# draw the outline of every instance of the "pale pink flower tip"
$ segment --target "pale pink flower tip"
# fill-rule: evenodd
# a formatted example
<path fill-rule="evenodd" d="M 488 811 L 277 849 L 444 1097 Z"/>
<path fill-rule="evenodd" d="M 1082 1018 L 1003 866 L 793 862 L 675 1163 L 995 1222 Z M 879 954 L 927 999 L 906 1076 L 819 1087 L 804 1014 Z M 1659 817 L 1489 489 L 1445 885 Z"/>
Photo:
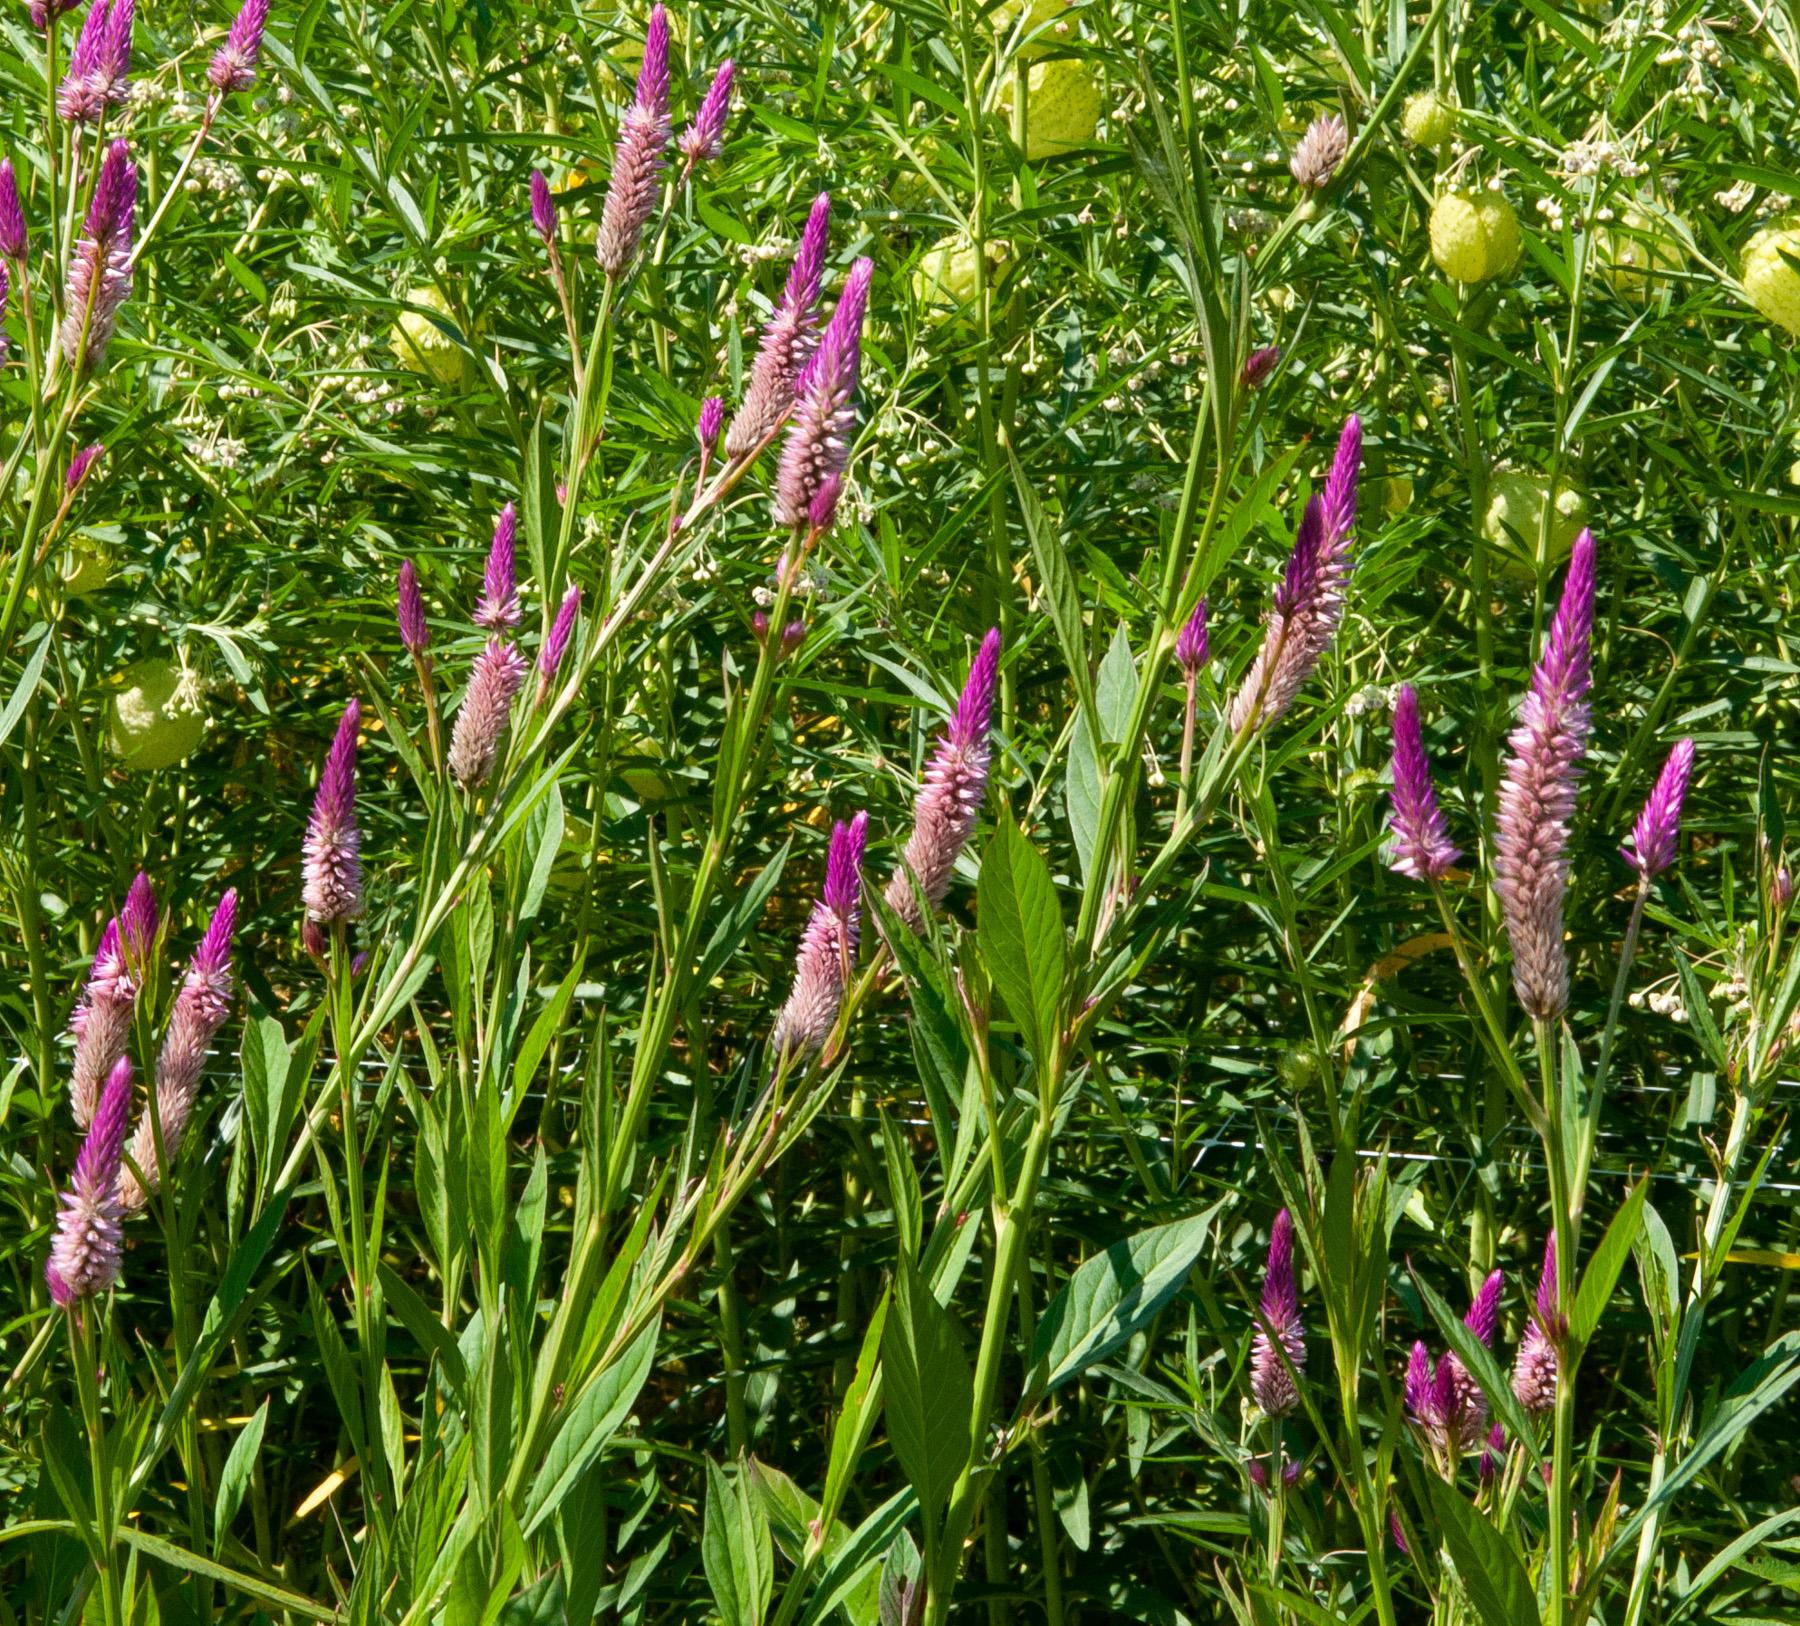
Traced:
<path fill-rule="evenodd" d="M 725 125 L 729 112 L 735 64 L 728 58 L 720 66 L 692 122 L 679 139 L 679 147 L 689 167 L 717 157 L 722 149 Z"/>
<path fill-rule="evenodd" d="M 856 423 L 856 402 L 860 376 L 862 329 L 874 263 L 866 257 L 857 261 L 848 275 L 837 306 L 819 344 L 797 381 L 793 419 L 782 453 L 776 483 L 775 522 L 782 527 L 810 525 L 814 504 L 834 474 L 842 478 L 848 462 Z"/>
<path fill-rule="evenodd" d="M 94 369 L 101 364 L 116 328 L 119 312 L 130 292 L 133 280 L 132 265 L 138 175 L 125 140 L 114 140 L 108 148 L 84 221 L 83 231 L 70 258 L 65 286 L 64 315 L 59 336 L 65 359 L 72 369 Z"/>
<path fill-rule="evenodd" d="M 1513 1378 L 1513 1391 L 1522 1408 L 1532 1415 L 1544 1415 L 1554 1408 L 1559 1367 L 1559 1346 L 1567 1327 L 1558 1307 L 1558 1274 L 1554 1232 L 1546 1238 L 1543 1261 L 1531 1316 L 1526 1325 L 1516 1357 Z"/>
<path fill-rule="evenodd" d="M 1695 756 L 1695 741 L 1685 737 L 1673 747 L 1635 824 L 1628 844 L 1620 848 L 1621 854 L 1646 881 L 1655 878 L 1674 864 L 1681 815 Z"/>
<path fill-rule="evenodd" d="M 207 69 L 208 81 L 222 94 L 248 90 L 255 84 L 263 37 L 270 10 L 270 0 L 245 0 L 224 41 L 213 57 Z"/>
<path fill-rule="evenodd" d="M 665 152 L 670 136 L 669 108 L 668 27 L 664 8 L 657 4 L 651 15 L 634 101 L 623 116 L 596 246 L 596 258 L 610 279 L 622 276 L 635 259 L 644 229 L 656 207 Z"/>

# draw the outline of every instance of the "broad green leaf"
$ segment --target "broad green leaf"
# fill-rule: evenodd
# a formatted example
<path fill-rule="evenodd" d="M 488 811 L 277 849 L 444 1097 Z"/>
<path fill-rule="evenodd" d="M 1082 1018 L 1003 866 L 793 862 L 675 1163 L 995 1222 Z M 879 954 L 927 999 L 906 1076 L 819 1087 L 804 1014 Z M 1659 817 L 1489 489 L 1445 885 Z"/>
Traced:
<path fill-rule="evenodd" d="M 1510 1540 L 1465 1500 L 1455 1488 L 1434 1474 L 1428 1474 L 1433 1509 L 1466 1593 L 1484 1626 L 1536 1626 L 1541 1619 L 1536 1596 L 1524 1567 Z"/>
<path fill-rule="evenodd" d="M 761 1626 L 773 1586 L 773 1558 L 769 1518 L 746 1467 L 728 1475 L 709 1458 L 706 1462 L 707 1491 L 702 1538 L 702 1556 L 705 1573 L 724 1626 Z"/>
<path fill-rule="evenodd" d="M 1604 1233 L 1582 1276 L 1570 1314 L 1570 1341 L 1575 1352 L 1585 1349 L 1600 1321 L 1637 1238 L 1648 1190 L 1648 1177 L 1639 1180 Z"/>
<path fill-rule="evenodd" d="M 1096 704 L 1101 736 L 1108 746 L 1117 746 L 1124 741 L 1130 723 L 1138 682 L 1135 663 L 1125 626 L 1121 622 L 1101 664 L 1097 681 Z"/>
<path fill-rule="evenodd" d="M 1143 1231 L 1086 1260 L 1049 1304 L 1038 1326 L 1030 1363 L 1037 1376 L 1033 1386 L 1038 1393 L 1052 1390 L 1111 1353 L 1160 1312 L 1176 1292 L 1211 1235 L 1218 1204 L 1203 1213 Z"/>
<path fill-rule="evenodd" d="M 991 978 L 1040 1066 L 1047 1066 L 1056 1047 L 1067 954 L 1062 918 L 1054 885 L 1045 862 L 1011 821 L 1002 819 L 984 856 L 978 889 L 978 942 Z"/>
<path fill-rule="evenodd" d="M 949 1317 L 904 1254 L 898 1261 L 894 1291 L 882 1343 L 888 1433 L 896 1456 L 932 1528 L 941 1514 L 954 1483 L 969 1460 L 973 1399 L 973 1379 Z"/>
<path fill-rule="evenodd" d="M 820 1626 L 863 1582 L 866 1568 L 886 1552 L 917 1506 L 912 1489 L 898 1493 L 871 1513 L 821 1574 L 816 1589 L 801 1620 L 801 1626 Z"/>
<path fill-rule="evenodd" d="M 270 1403 L 267 1399 L 238 1433 L 222 1469 L 215 1499 L 213 1551 L 215 1557 L 219 1554 L 230 1525 L 244 1499 L 261 1446 L 269 1415 Z"/>

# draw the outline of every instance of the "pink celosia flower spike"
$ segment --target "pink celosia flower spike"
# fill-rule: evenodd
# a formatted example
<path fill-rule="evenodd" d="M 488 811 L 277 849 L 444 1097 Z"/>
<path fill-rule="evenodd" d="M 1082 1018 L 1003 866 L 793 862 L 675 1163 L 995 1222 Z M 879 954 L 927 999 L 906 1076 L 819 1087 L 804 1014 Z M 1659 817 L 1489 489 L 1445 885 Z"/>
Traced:
<path fill-rule="evenodd" d="M 801 1059 L 819 1051 L 836 1024 L 853 965 L 860 932 L 862 869 L 868 814 L 859 812 L 851 821 L 835 823 L 830 839 L 825 882 L 820 901 L 815 905 L 798 952 L 792 988 L 773 1029 L 770 1044 L 773 1057 Z"/>
<path fill-rule="evenodd" d="M 121 944 L 128 964 L 141 977 L 153 954 L 159 923 L 159 910 L 152 885 L 145 873 L 139 870 L 129 886 L 124 904 L 118 917 Z"/>
<path fill-rule="evenodd" d="M 487 780 L 498 758 L 500 742 L 509 721 L 512 703 L 523 681 L 527 669 L 525 660 L 512 643 L 493 638 L 476 658 L 454 725 L 448 762 L 451 773 L 465 790 L 473 791 Z"/>
<path fill-rule="evenodd" d="M 724 403 L 722 398 L 716 395 L 707 397 L 702 403 L 696 425 L 696 439 L 703 456 L 710 456 L 714 450 L 723 425 Z"/>
<path fill-rule="evenodd" d="M 1446 1352 L 1433 1364 L 1426 1346 L 1418 1341 L 1413 1348 L 1404 1386 L 1407 1407 L 1430 1440 L 1446 1455 L 1474 1450 L 1481 1445 L 1488 1426 L 1488 1406 L 1481 1388 L 1454 1352 Z M 1503 1275 L 1496 1270 L 1487 1277 L 1474 1297 L 1464 1323 L 1482 1343 L 1490 1347 L 1496 1330 Z"/>
<path fill-rule="evenodd" d="M 138 176 L 126 142 L 118 139 L 110 144 L 68 270 L 65 292 L 65 312 L 59 336 L 65 360 L 74 369 L 99 367 L 116 328 L 118 314 L 132 287 L 132 261 Z"/>
<path fill-rule="evenodd" d="M 1272 724 L 1286 713 L 1332 640 L 1341 621 L 1350 566 L 1348 547 L 1355 520 L 1362 438 L 1360 420 L 1352 414 L 1343 427 L 1324 490 L 1308 503 L 1296 532 L 1295 541 L 1265 629 L 1264 640 L 1231 705 L 1229 720 L 1234 733 Z"/>
<path fill-rule="evenodd" d="M 841 478 L 848 462 L 856 421 L 856 400 L 860 376 L 861 334 L 874 263 L 863 257 L 850 271 L 837 307 L 797 386 L 797 397 L 777 476 L 774 516 L 777 526 L 800 527 L 811 523 L 813 504 L 834 474 Z"/>
<path fill-rule="evenodd" d="M 1436 880 L 1452 866 L 1461 853 L 1448 836 L 1431 777 L 1430 766 L 1424 748 L 1415 691 L 1410 684 L 1402 685 L 1394 707 L 1391 808 L 1389 824 L 1394 837 L 1390 863 L 1397 872 L 1422 880 Z"/>
<path fill-rule="evenodd" d="M 1509 744 L 1510 752 L 1499 791 L 1495 841 L 1495 884 L 1513 954 L 1513 986 L 1522 1007 L 1534 1020 L 1553 1021 L 1566 1008 L 1570 976 L 1563 938 L 1568 867 L 1567 846 L 1590 724 L 1587 696 L 1591 679 L 1590 640 L 1595 604 L 1595 546 L 1590 532 L 1583 530 L 1574 543 L 1561 599 Z"/>
<path fill-rule="evenodd" d="M 652 8 L 634 101 L 623 116 L 596 246 L 596 257 L 609 279 L 622 278 L 636 257 L 643 231 L 656 208 L 664 157 L 671 130 L 669 112 L 668 26 L 665 10 L 660 3 Z"/>
<path fill-rule="evenodd" d="M 530 179 L 530 212 L 534 229 L 546 246 L 551 247 L 555 244 L 558 230 L 558 214 L 555 199 L 547 179 L 542 171 L 534 168 Z"/>
<path fill-rule="evenodd" d="M 92 1120 L 104 1083 L 117 1061 L 124 1055 L 129 1039 L 137 985 L 122 951 L 119 922 L 116 918 L 109 922 L 99 941 L 85 988 L 69 1022 L 76 1040 L 71 1069 L 70 1103 L 76 1126 L 85 1130 Z"/>
<path fill-rule="evenodd" d="M 1198 602 L 1177 637 L 1174 657 L 1187 678 L 1192 679 L 1205 667 L 1209 658 L 1208 606 L 1204 596 Z"/>
<path fill-rule="evenodd" d="M 0 258 L 23 262 L 28 252 L 28 232 L 14 167 L 10 159 L 0 160 Z"/>
<path fill-rule="evenodd" d="M 729 113 L 732 84 L 735 71 L 734 63 L 728 58 L 721 64 L 692 122 L 682 135 L 678 144 L 685 160 L 684 173 L 693 169 L 697 164 L 718 157 L 722 149 L 726 121 Z"/>
<path fill-rule="evenodd" d="M 974 829 L 986 791 L 991 760 L 989 736 L 997 679 L 1000 639 L 998 629 L 991 629 L 983 640 L 950 723 L 935 746 L 914 805 L 914 825 L 902 854 L 902 859 L 885 892 L 886 905 L 916 934 L 925 930 L 918 895 L 934 910 L 945 897 L 956 861 Z"/>
<path fill-rule="evenodd" d="M 1280 1210 L 1272 1228 L 1261 1300 L 1259 1324 L 1253 1340 L 1251 1363 L 1251 1390 L 1257 1405 L 1268 1417 L 1279 1418 L 1292 1412 L 1300 1402 L 1293 1375 L 1304 1370 L 1306 1350 L 1293 1265 L 1293 1226 L 1288 1210 Z"/>
<path fill-rule="evenodd" d="M 522 616 L 517 592 L 515 550 L 517 519 L 515 505 L 507 503 L 497 519 L 485 568 L 483 589 L 473 616 L 476 624 L 490 630 L 516 625 Z"/>
<path fill-rule="evenodd" d="M 1628 844 L 1619 851 L 1647 883 L 1674 864 L 1681 816 L 1695 755 L 1695 741 L 1685 737 L 1673 747 L 1635 824 Z"/>
<path fill-rule="evenodd" d="M 166 1159 L 173 1162 L 190 1118 L 207 1049 L 229 1014 L 232 996 L 231 947 L 236 917 L 237 893 L 228 889 L 221 897 L 177 995 L 158 1061 L 155 1094 L 156 1126 L 147 1112 L 141 1117 L 131 1143 L 131 1160 L 144 1179 L 127 1168 L 120 1181 L 120 1204 L 125 1213 L 136 1212 L 161 1182 L 156 1135 L 159 1126 Z"/>
<path fill-rule="evenodd" d="M 65 1309 L 81 1298 L 107 1291 L 117 1282 L 120 1268 L 121 1238 L 119 1188 L 125 1132 L 132 1099 L 132 1071 L 129 1061 L 121 1056 L 110 1072 L 75 1165 L 70 1189 L 62 1195 L 55 1236 L 45 1274 L 54 1301 Z"/>
<path fill-rule="evenodd" d="M 397 598 L 397 620 L 402 642 L 408 653 L 416 658 L 424 655 L 429 645 L 430 635 L 417 570 L 409 558 L 402 562 L 398 575 Z"/>
<path fill-rule="evenodd" d="M 97 122 L 104 110 L 106 103 L 102 66 L 107 53 L 108 9 L 107 0 L 93 0 L 70 52 L 64 76 L 58 87 L 56 101 L 59 116 L 74 122 Z"/>
<path fill-rule="evenodd" d="M 321 926 L 359 918 L 364 906 L 359 830 L 355 804 L 355 764 L 360 716 L 359 703 L 353 699 L 346 706 L 322 768 L 303 849 L 304 903 L 308 918 Z"/>
<path fill-rule="evenodd" d="M 830 196 L 822 192 L 814 201 L 793 260 L 781 300 L 763 330 L 743 401 L 728 430 L 725 447 L 728 458 L 749 457 L 767 442 L 785 422 L 793 406 L 796 381 L 809 356 L 817 324 L 817 305 L 828 243 Z"/>
<path fill-rule="evenodd" d="M 1515 1360 L 1512 1389 L 1523 1410 L 1533 1415 L 1545 1415 L 1554 1408 L 1559 1367 L 1558 1347 L 1567 1327 L 1557 1307 L 1558 1289 L 1557 1257 L 1553 1233 L 1547 1239 L 1532 1315 L 1527 1323 Z"/>
<path fill-rule="evenodd" d="M 90 473 L 94 465 L 104 453 L 104 446 L 96 441 L 78 451 L 71 459 L 66 476 L 67 490 L 72 494 L 80 489 Z"/>
<path fill-rule="evenodd" d="M 255 84 L 263 37 L 270 10 L 270 0 L 245 0 L 229 30 L 225 41 L 214 54 L 207 70 L 207 79 L 221 95 L 249 90 Z"/>
<path fill-rule="evenodd" d="M 538 657 L 538 679 L 535 703 L 540 708 L 546 703 L 572 636 L 579 608 L 581 595 L 579 586 L 572 585 L 565 594 Z"/>

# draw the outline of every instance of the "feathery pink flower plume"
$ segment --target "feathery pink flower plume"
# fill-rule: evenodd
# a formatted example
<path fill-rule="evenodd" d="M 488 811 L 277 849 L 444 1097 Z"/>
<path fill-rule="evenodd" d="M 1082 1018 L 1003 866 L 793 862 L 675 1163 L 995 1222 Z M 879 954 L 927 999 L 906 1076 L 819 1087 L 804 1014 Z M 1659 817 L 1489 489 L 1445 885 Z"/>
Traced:
<path fill-rule="evenodd" d="M 678 146 L 685 159 L 685 170 L 690 171 L 699 163 L 718 157 L 722 149 L 725 125 L 728 117 L 735 66 L 728 58 L 720 66 L 692 122 L 679 138 Z"/>
<path fill-rule="evenodd" d="M 1433 1366 L 1425 1344 L 1415 1342 L 1405 1380 L 1405 1400 L 1415 1419 L 1442 1451 L 1471 1451 L 1481 1444 L 1488 1425 L 1488 1406 L 1481 1388 L 1453 1351 L 1444 1353 Z M 1503 1281 L 1502 1272 L 1491 1272 L 1475 1295 L 1464 1323 L 1484 1345 L 1491 1346 L 1497 1325 L 1499 1299 Z"/>
<path fill-rule="evenodd" d="M 793 408 L 796 381 L 811 352 L 829 230 L 830 195 L 822 192 L 813 202 L 794 257 L 781 300 L 763 330 L 743 401 L 728 430 L 725 447 L 728 456 L 735 459 L 753 454 L 777 432 Z"/>
<path fill-rule="evenodd" d="M 925 930 L 918 893 L 933 910 L 940 905 L 947 891 L 956 860 L 973 832 L 985 795 L 991 760 L 989 734 L 997 683 L 1000 637 L 997 627 L 985 635 L 949 725 L 939 737 L 914 804 L 914 825 L 884 896 L 887 905 L 914 934 Z"/>
<path fill-rule="evenodd" d="M 1293 1375 L 1304 1370 L 1306 1351 L 1293 1264 L 1293 1227 L 1289 1212 L 1285 1208 L 1278 1213 L 1271 1232 L 1261 1302 L 1259 1324 L 1253 1340 L 1251 1363 L 1251 1392 L 1259 1408 L 1271 1418 L 1289 1415 L 1300 1403 Z"/>
<path fill-rule="evenodd" d="M 270 0 L 245 0 L 228 31 L 227 38 L 214 54 L 207 69 L 207 79 L 221 95 L 249 90 L 255 84 L 263 37 L 270 10 Z"/>
<path fill-rule="evenodd" d="M 157 1066 L 155 1097 L 156 1125 L 147 1112 L 141 1116 L 131 1144 L 131 1160 L 144 1179 L 126 1168 L 120 1180 L 120 1205 L 125 1214 L 137 1211 L 161 1183 L 156 1134 L 160 1127 L 162 1148 L 171 1164 L 179 1149 L 191 1113 L 208 1046 L 229 1015 L 232 995 L 231 950 L 238 901 L 235 890 L 225 891 L 192 958 L 182 989 L 176 996 Z"/>
<path fill-rule="evenodd" d="M 61 1195 L 56 1231 L 45 1273 L 54 1302 L 66 1309 L 78 1299 L 107 1291 L 119 1278 L 122 1236 L 119 1188 L 124 1138 L 132 1097 L 132 1069 L 123 1056 L 112 1066 L 76 1162 L 70 1189 Z"/>
<path fill-rule="evenodd" d="M 1393 745 L 1390 826 L 1394 840 L 1389 864 L 1398 872 L 1421 880 L 1436 880 L 1449 869 L 1461 853 L 1449 838 L 1432 781 L 1429 762 L 1424 747 L 1415 692 L 1411 684 L 1402 685 L 1394 707 L 1392 725 Z"/>
<path fill-rule="evenodd" d="M 1531 1415 L 1545 1415 L 1554 1408 L 1559 1367 L 1558 1348 L 1567 1326 L 1557 1307 L 1558 1291 L 1557 1256 L 1553 1233 L 1547 1237 L 1533 1311 L 1528 1319 L 1514 1363 L 1513 1392 L 1521 1407 Z"/>
<path fill-rule="evenodd" d="M 546 702 L 569 645 L 579 609 L 581 595 L 579 586 L 572 585 L 565 594 L 538 657 L 538 679 L 535 704 L 541 708 Z"/>
<path fill-rule="evenodd" d="M 623 116 L 596 246 L 596 258 L 608 277 L 617 280 L 628 270 L 637 253 L 644 229 L 656 208 L 665 150 L 670 138 L 668 48 L 668 25 L 664 7 L 659 3 L 652 9 L 633 103 Z"/>
<path fill-rule="evenodd" d="M 1584 529 L 1574 543 L 1562 594 L 1542 654 L 1509 741 L 1510 754 L 1499 791 L 1496 823 L 1494 881 L 1512 950 L 1514 990 L 1526 1014 L 1537 1020 L 1555 1020 L 1567 1006 L 1570 973 L 1563 941 L 1568 868 L 1567 846 L 1590 724 L 1587 696 L 1591 681 L 1590 640 L 1595 604 L 1595 546 L 1590 532 Z"/>
<path fill-rule="evenodd" d="M 1628 844 L 1620 848 L 1621 856 L 1648 882 L 1665 871 L 1674 863 L 1681 816 L 1695 755 L 1695 741 L 1685 737 L 1673 747 L 1635 824 Z"/>
<path fill-rule="evenodd" d="M 1343 614 L 1345 591 L 1351 564 L 1347 548 L 1354 524 L 1361 453 L 1361 420 L 1352 414 L 1343 427 L 1324 490 L 1307 504 L 1266 627 L 1264 640 L 1231 705 L 1229 719 L 1233 732 L 1270 725 L 1286 713 L 1333 639 Z"/>
<path fill-rule="evenodd" d="M 448 762 L 451 773 L 466 791 L 476 789 L 488 779 L 498 758 L 499 745 L 510 718 L 511 705 L 523 681 L 527 664 L 513 644 L 492 637 L 476 659 L 455 720 Z"/>
<path fill-rule="evenodd" d="M 14 167 L 10 159 L 0 160 L 0 257 L 15 261 L 25 260 L 28 249 L 28 232 Z"/>
<path fill-rule="evenodd" d="M 833 476 L 842 477 L 848 462 L 856 419 L 856 399 L 860 375 L 861 335 L 873 265 L 867 257 L 858 261 L 848 275 L 839 302 L 815 352 L 803 369 L 777 476 L 774 515 L 776 525 L 797 527 L 810 524 L 814 503 Z M 828 507 L 835 510 L 835 494 Z"/>
<path fill-rule="evenodd" d="M 153 953 L 160 920 L 159 911 L 153 888 L 146 874 L 140 870 L 134 875 L 118 917 L 121 945 L 128 967 L 139 976 L 147 968 Z"/>
<path fill-rule="evenodd" d="M 357 919 L 363 912 L 364 900 L 360 850 L 361 839 L 355 809 L 355 766 L 361 706 L 354 698 L 346 705 L 321 772 L 303 849 L 303 898 L 308 919 L 321 926 Z"/>
<path fill-rule="evenodd" d="M 85 1130 L 91 1122 L 107 1077 L 125 1052 L 129 1039 L 137 984 L 128 967 L 120 940 L 120 926 L 116 917 L 108 923 L 100 939 L 83 994 L 71 1016 L 69 1026 L 76 1040 L 71 1070 L 70 1104 L 76 1126 Z"/>
<path fill-rule="evenodd" d="M 84 228 L 70 259 L 65 292 L 65 311 L 60 336 L 64 358 L 72 369 L 94 369 L 101 364 L 116 328 L 119 311 L 130 292 L 138 176 L 126 142 L 116 139 L 109 147 L 84 221 Z"/>
<path fill-rule="evenodd" d="M 496 524 L 485 568 L 483 589 L 473 616 L 475 624 L 490 630 L 516 625 L 522 615 L 516 587 L 515 547 L 517 519 L 515 506 L 509 502 L 503 507 Z"/>
<path fill-rule="evenodd" d="M 66 70 L 57 90 L 56 103 L 59 116 L 74 122 L 87 123 L 98 121 L 107 105 L 105 67 L 110 66 L 108 0 L 93 0 L 69 54 Z"/>
<path fill-rule="evenodd" d="M 772 1031 L 770 1047 L 775 1058 L 804 1058 L 819 1051 L 835 1026 L 852 969 L 860 934 L 862 864 L 867 825 L 867 812 L 860 812 L 851 821 L 834 823 L 828 851 L 826 878 L 820 901 L 815 905 L 798 952 L 792 988 Z"/>

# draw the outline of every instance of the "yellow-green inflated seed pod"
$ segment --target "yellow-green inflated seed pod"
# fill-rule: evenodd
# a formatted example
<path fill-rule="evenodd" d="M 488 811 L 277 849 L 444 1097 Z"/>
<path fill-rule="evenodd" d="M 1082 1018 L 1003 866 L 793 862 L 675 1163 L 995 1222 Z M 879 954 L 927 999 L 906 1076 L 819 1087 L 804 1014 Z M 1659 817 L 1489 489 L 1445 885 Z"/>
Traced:
<path fill-rule="evenodd" d="M 1589 510 L 1586 495 L 1570 481 L 1559 480 L 1553 502 L 1549 480 L 1543 474 L 1522 470 L 1499 470 L 1492 475 L 1482 533 L 1500 552 L 1504 563 L 1533 570 L 1545 520 L 1546 504 L 1550 506 L 1546 564 L 1556 566 L 1569 555 L 1575 538 L 1588 521 Z"/>
<path fill-rule="evenodd" d="M 923 254 L 913 274 L 913 290 L 920 304 L 946 314 L 958 311 L 972 313 L 977 291 L 977 258 L 974 246 L 959 235 L 941 239 Z M 1004 243 L 990 242 L 987 246 L 988 280 L 990 292 L 997 286 L 1010 260 L 1009 250 Z"/>
<path fill-rule="evenodd" d="M 1441 196 L 1433 206 L 1429 224 L 1432 256 L 1442 273 L 1458 282 L 1475 285 L 1511 269 L 1518 257 L 1521 241 L 1516 215 L 1501 191 L 1458 189 Z"/>
<path fill-rule="evenodd" d="M 1421 147 L 1436 149 L 1447 143 L 1455 133 L 1458 109 L 1455 104 L 1431 89 L 1414 95 L 1407 100 L 1402 115 L 1402 131 L 1407 141 Z"/>
<path fill-rule="evenodd" d="M 1596 228 L 1593 249 L 1595 272 L 1620 297 L 1640 302 L 1649 299 L 1684 262 L 1681 243 L 1668 227 L 1633 204 L 1626 207 L 1616 224 Z"/>
<path fill-rule="evenodd" d="M 422 311 L 409 309 L 401 313 L 392 332 L 391 346 L 396 359 L 409 370 L 433 377 L 448 385 L 458 385 L 464 381 L 466 356 L 462 348 Z M 409 305 L 426 307 L 455 323 L 448 301 L 435 284 L 411 289 L 404 298 Z"/>
<path fill-rule="evenodd" d="M 1069 58 L 1035 63 L 1027 75 L 1025 154 L 1032 161 L 1065 154 L 1094 141 L 1102 108 L 1102 91 L 1098 80 L 1086 64 Z M 998 104 L 1010 123 L 1017 75 L 1008 73 L 1002 86 Z"/>
<path fill-rule="evenodd" d="M 1017 54 L 1028 61 L 1039 57 L 1074 32 L 1072 18 L 1060 31 L 1056 25 L 1071 9 L 1070 0 L 1003 0 L 990 14 L 990 25 L 1001 44 L 1013 37 L 1014 28 L 1018 27 L 1021 40 Z"/>
<path fill-rule="evenodd" d="M 1800 223 L 1785 221 L 1755 233 L 1744 249 L 1741 281 L 1751 304 L 1767 319 L 1790 332 L 1800 334 L 1800 272 L 1790 260 L 1800 261 Z"/>
<path fill-rule="evenodd" d="M 198 679 L 175 663 L 158 657 L 137 661 L 118 675 L 121 686 L 113 696 L 109 708 L 108 742 L 118 766 L 135 771 L 149 771 L 173 766 L 188 757 L 200 744 L 208 720 Z"/>

